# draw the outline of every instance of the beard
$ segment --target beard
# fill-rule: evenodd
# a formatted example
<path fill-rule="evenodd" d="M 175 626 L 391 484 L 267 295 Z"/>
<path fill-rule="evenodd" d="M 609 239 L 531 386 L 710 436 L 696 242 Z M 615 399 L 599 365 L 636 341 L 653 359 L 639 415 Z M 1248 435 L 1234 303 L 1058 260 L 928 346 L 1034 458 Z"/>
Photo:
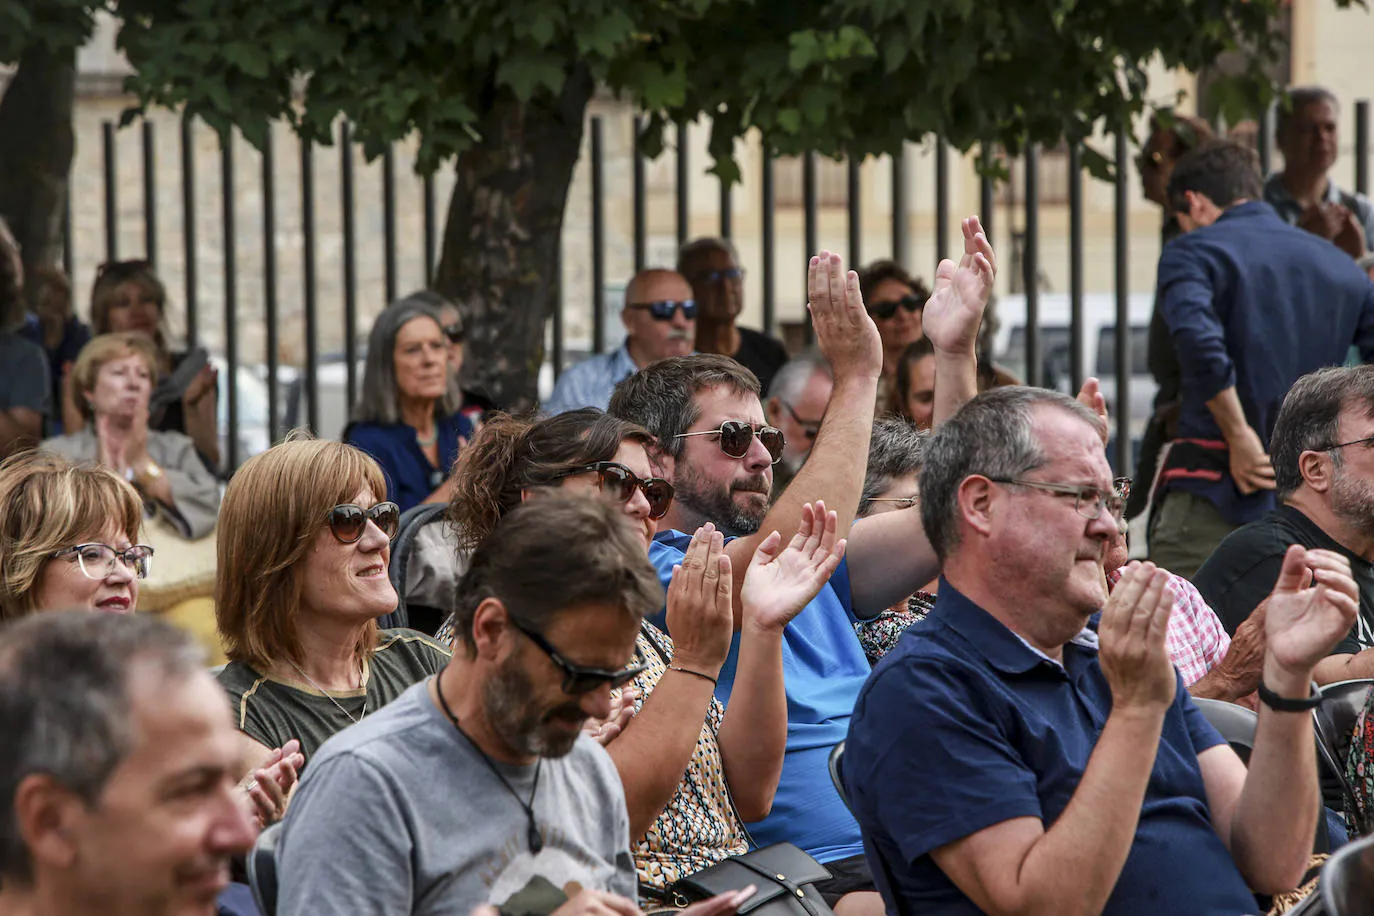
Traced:
<path fill-rule="evenodd" d="M 759 529 L 768 509 L 769 479 L 765 474 L 758 474 L 744 480 L 725 484 L 710 480 L 698 474 L 690 466 L 683 466 L 673 481 L 675 502 L 696 516 L 694 528 L 708 521 L 712 523 L 727 536 L 745 536 L 755 534 Z M 742 505 L 733 498 L 736 492 L 755 493 L 762 496 L 762 500 L 752 500 L 750 505 Z"/>
<path fill-rule="evenodd" d="M 1335 471 L 1332 483 L 1331 498 L 1331 507 L 1334 514 L 1353 529 L 1363 535 L 1374 537 L 1374 483 L 1350 473 L 1346 468 L 1338 466 Z"/>
<path fill-rule="evenodd" d="M 484 711 L 491 728 L 511 749 L 522 755 L 555 758 L 564 756 L 571 751 L 580 733 L 578 729 L 553 731 L 546 726 L 552 720 L 559 719 L 579 725 L 588 717 L 576 702 L 563 704 L 542 712 L 535 706 L 533 681 L 515 659 L 511 658 L 501 665 L 494 676 L 482 685 Z"/>

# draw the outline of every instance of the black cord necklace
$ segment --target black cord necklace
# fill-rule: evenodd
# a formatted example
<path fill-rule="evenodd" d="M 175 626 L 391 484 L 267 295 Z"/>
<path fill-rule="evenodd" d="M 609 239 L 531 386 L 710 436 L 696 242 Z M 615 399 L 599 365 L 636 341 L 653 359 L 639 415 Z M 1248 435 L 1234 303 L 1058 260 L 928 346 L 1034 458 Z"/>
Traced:
<path fill-rule="evenodd" d="M 476 754 L 482 759 L 504 787 L 523 809 L 527 817 L 527 838 L 531 854 L 538 855 L 542 849 L 543 843 L 537 826 L 533 807 L 542 765 L 542 756 L 537 760 L 530 799 L 528 803 L 523 800 L 490 758 L 463 729 L 458 719 L 449 706 L 442 691 L 441 674 L 436 676 L 436 692 L 441 707 L 458 732 L 468 743 Z"/>

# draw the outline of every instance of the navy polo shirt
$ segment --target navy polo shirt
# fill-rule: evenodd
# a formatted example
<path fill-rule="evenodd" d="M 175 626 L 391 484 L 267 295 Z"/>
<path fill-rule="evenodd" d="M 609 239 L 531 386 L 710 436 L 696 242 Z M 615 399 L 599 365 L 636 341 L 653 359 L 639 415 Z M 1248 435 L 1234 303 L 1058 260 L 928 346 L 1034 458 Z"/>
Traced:
<path fill-rule="evenodd" d="M 1063 667 L 1038 654 L 1010 630 L 942 579 L 934 611 L 904 634 L 895 650 L 882 660 L 860 694 L 851 723 L 843 769 L 849 799 L 863 831 L 868 862 L 890 913 L 976 914 L 981 912 L 934 863 L 930 851 L 1012 818 L 1032 816 L 1051 826 L 1075 793 L 1111 708 L 1111 695 L 1093 647 L 1073 642 L 1063 648 Z M 1224 741 L 1192 702 L 1180 680 L 1175 701 L 1168 711 L 1131 852 L 1103 913 L 1111 915 L 1183 913 L 1198 916 L 1254 913 L 1256 903 L 1212 823 L 1197 754 Z"/>
<path fill-rule="evenodd" d="M 344 441 L 359 448 L 375 459 L 383 470 L 387 485 L 387 497 L 396 503 L 403 512 L 421 503 L 445 480 L 457 457 L 461 442 L 471 437 L 473 428 L 471 421 L 460 413 L 436 421 L 437 447 L 440 459 L 438 468 L 431 463 L 420 447 L 414 428 L 404 424 L 351 423 L 344 433 Z"/>

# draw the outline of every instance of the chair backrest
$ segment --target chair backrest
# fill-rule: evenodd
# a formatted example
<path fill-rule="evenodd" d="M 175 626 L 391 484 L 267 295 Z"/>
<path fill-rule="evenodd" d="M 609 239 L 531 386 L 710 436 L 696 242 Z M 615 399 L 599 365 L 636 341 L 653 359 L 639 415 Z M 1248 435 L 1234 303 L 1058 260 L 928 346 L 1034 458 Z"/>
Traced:
<path fill-rule="evenodd" d="M 1323 786 L 1333 786 L 1338 790 L 1345 807 L 1356 814 L 1361 832 L 1368 833 L 1370 826 L 1370 812 L 1362 811 L 1346 774 L 1346 763 L 1356 722 L 1367 701 L 1374 680 L 1358 679 L 1330 684 L 1321 690 L 1323 702 L 1313 713 L 1319 759 L 1322 766 Z"/>
<path fill-rule="evenodd" d="M 278 888 L 276 862 L 276 850 L 283 824 L 279 822 L 264 829 L 246 858 L 246 874 L 256 903 L 263 916 L 275 916 Z"/>
<path fill-rule="evenodd" d="M 830 776 L 837 792 L 846 806 L 852 813 L 843 782 L 842 769 L 842 760 L 846 741 L 842 740 L 835 745 L 829 757 L 828 763 Z"/>
<path fill-rule="evenodd" d="M 1326 911 L 1330 916 L 1374 916 L 1374 837 L 1365 837 L 1349 844 L 1338 851 L 1323 867 L 1320 888 Z"/>
<path fill-rule="evenodd" d="M 379 619 L 378 623 L 382 628 L 409 627 L 410 623 L 406 605 L 405 588 L 410 557 L 417 531 L 447 509 L 447 503 L 424 503 L 406 510 L 400 518 L 397 533 L 392 542 L 389 569 L 389 578 L 398 596 L 398 605 L 395 611 Z"/>
<path fill-rule="evenodd" d="M 1258 717 L 1254 711 L 1235 704 L 1219 700 L 1200 698 L 1194 698 L 1194 702 L 1207 719 L 1217 730 L 1247 766 L 1254 744 Z"/>

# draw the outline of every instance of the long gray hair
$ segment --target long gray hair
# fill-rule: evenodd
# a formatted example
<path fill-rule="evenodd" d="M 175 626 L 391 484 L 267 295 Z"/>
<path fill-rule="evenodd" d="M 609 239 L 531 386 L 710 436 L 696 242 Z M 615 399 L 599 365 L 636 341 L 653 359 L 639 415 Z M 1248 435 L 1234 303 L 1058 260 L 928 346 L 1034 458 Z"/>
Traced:
<path fill-rule="evenodd" d="M 425 297 L 412 294 L 392 303 L 377 316 L 370 332 L 361 393 L 353 412 L 353 421 L 383 424 L 401 423 L 400 398 L 396 377 L 394 353 L 396 339 L 402 326 L 415 318 L 428 317 L 442 328 L 439 310 Z M 444 417 L 457 412 L 461 406 L 461 395 L 454 384 L 448 384 L 444 396 L 435 403 L 435 416 Z"/>

